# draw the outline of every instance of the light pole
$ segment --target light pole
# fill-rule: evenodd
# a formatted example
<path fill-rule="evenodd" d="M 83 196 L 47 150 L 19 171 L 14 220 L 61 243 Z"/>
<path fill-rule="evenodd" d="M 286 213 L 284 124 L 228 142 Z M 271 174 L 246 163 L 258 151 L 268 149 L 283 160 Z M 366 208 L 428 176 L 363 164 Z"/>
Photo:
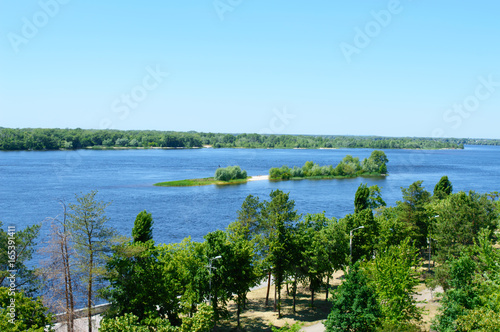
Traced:
<path fill-rule="evenodd" d="M 432 239 L 430 235 L 431 234 L 428 234 L 428 239 L 427 239 L 429 246 L 429 253 L 428 268 L 428 272 L 430 272 L 431 256 L 431 243 Z M 435 214 L 434 219 L 440 216 Z M 429 228 L 431 228 L 430 226 Z M 429 233 L 431 232 L 427 232 Z"/>
<path fill-rule="evenodd" d="M 212 261 L 218 259 L 222 258 L 223 257 L 219 255 L 219 256 L 214 257 L 209 259 L 209 266 L 207 266 L 209 269 L 209 305 L 211 305 L 211 273 L 212 269 L 217 269 L 214 267 L 212 267 Z"/>
<path fill-rule="evenodd" d="M 350 231 L 350 262 L 352 265 L 352 246 L 353 232 L 358 229 L 363 229 L 364 227 L 365 226 L 360 226 Z"/>

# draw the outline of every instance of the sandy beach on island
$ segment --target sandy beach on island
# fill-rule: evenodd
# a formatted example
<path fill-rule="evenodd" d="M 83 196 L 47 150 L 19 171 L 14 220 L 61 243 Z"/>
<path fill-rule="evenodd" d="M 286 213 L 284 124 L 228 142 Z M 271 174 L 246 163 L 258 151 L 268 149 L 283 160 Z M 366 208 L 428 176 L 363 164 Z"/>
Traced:
<path fill-rule="evenodd" d="M 253 176 L 248 179 L 248 181 L 254 181 L 269 180 L 269 175 L 259 175 L 257 176 Z"/>

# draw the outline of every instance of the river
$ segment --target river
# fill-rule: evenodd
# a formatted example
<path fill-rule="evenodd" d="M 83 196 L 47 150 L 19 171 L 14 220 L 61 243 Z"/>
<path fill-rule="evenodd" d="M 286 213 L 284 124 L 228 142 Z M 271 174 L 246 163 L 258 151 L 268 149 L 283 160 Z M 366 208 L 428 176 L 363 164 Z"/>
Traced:
<path fill-rule="evenodd" d="M 109 225 L 117 229 L 121 234 L 130 236 L 135 217 L 142 209 L 152 213 L 154 221 L 154 238 L 157 243 L 177 242 L 188 236 L 199 242 L 207 232 L 224 228 L 236 218 L 237 212 L 246 196 L 252 194 L 266 200 L 273 189 L 280 189 L 291 194 L 299 214 L 325 212 L 327 216 L 340 218 L 354 210 L 353 201 L 355 192 L 360 183 L 377 184 L 382 188 L 382 197 L 389 206 L 402 199 L 401 187 L 407 187 L 416 180 L 423 180 L 425 188 L 431 192 L 441 176 L 448 175 L 454 187 L 454 192 L 474 190 L 482 193 L 500 190 L 500 146 L 466 146 L 464 150 L 384 150 L 389 159 L 388 168 L 389 176 L 382 178 L 365 178 L 326 180 L 307 180 L 274 182 L 266 181 L 255 181 L 240 185 L 191 187 L 154 187 L 154 183 L 165 181 L 212 176 L 218 166 L 238 165 L 250 175 L 265 175 L 271 167 L 302 165 L 309 160 L 324 165 L 335 165 L 345 156 L 349 154 L 363 159 L 371 154 L 371 149 L 303 150 L 236 149 L 130 150 L 25 151 L 0 153 L 0 219 L 5 230 L 7 225 L 16 225 L 17 229 L 57 216 L 62 211 L 58 201 L 62 199 L 67 203 L 75 203 L 75 193 L 86 193 L 92 190 L 98 190 L 97 199 L 112 203 L 105 212 L 110 219 Z M 48 222 L 44 223 L 41 240 L 48 233 Z"/>

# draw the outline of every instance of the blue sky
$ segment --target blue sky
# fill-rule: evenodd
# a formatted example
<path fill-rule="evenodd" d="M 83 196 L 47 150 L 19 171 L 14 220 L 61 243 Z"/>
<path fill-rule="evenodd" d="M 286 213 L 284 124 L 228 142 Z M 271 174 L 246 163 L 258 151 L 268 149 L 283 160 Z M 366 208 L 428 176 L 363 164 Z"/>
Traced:
<path fill-rule="evenodd" d="M 261 0 L 123 1 L 66 0 L 16 1 L 0 0 L 0 126 L 11 127 L 143 129 L 242 133 L 357 135 L 500 138 L 500 42 L 500 3 L 495 1 L 349 1 L 311 0 L 305 1 Z"/>

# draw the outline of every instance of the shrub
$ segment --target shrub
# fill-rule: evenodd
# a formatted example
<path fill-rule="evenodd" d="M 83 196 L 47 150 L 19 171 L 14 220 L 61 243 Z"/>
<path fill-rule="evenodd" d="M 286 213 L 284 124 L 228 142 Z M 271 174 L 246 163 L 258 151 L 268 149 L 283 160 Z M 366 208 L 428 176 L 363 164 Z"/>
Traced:
<path fill-rule="evenodd" d="M 242 169 L 238 166 L 229 166 L 225 168 L 218 168 L 216 171 L 215 176 L 215 180 L 224 181 L 228 181 L 236 179 L 246 179 L 247 177 L 247 172 L 244 170 L 240 170 Z"/>

